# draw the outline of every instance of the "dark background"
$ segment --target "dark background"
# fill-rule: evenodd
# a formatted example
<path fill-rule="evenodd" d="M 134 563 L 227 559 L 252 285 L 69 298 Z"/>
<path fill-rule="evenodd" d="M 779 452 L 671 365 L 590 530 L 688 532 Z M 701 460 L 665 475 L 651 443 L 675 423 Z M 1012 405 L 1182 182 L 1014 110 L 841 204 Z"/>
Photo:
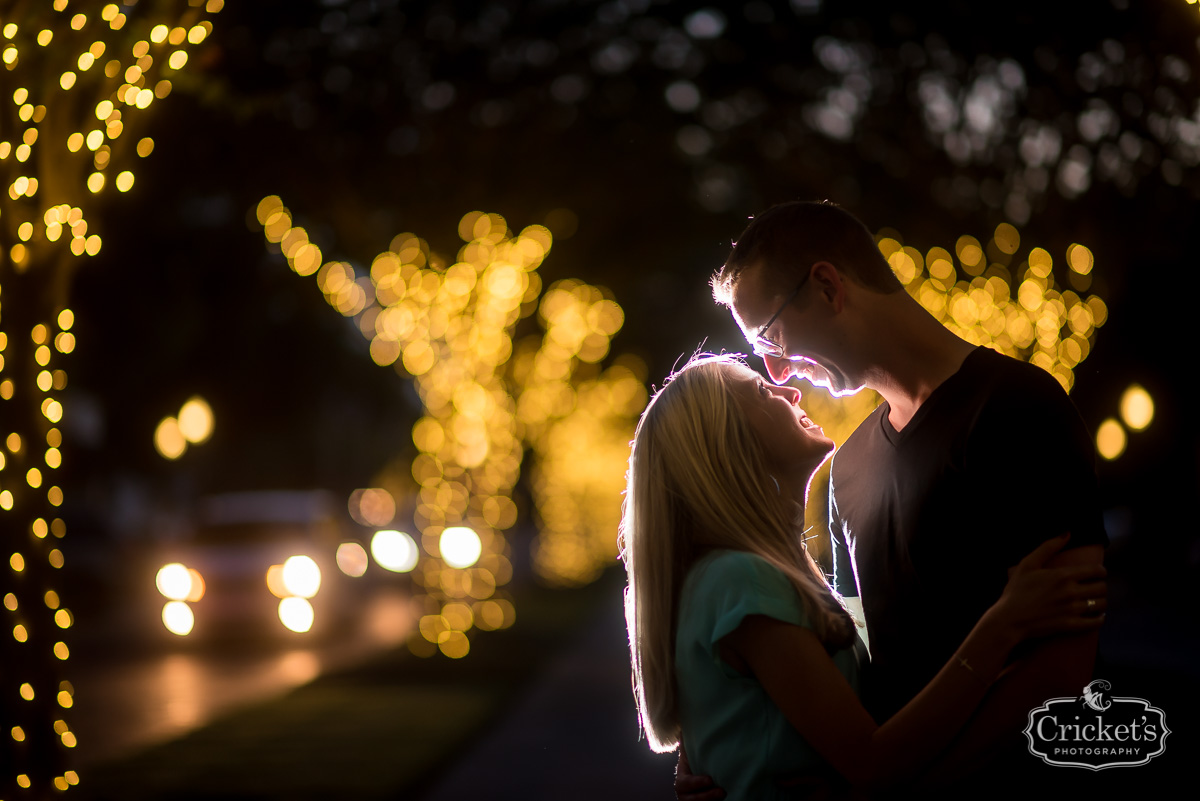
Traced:
<path fill-rule="evenodd" d="M 578 231 L 561 230 L 542 270 L 546 283 L 568 275 L 610 288 L 627 313 L 612 351 L 642 355 L 654 383 L 696 346 L 745 348 L 726 312 L 709 302 L 706 280 L 750 214 L 782 199 L 831 198 L 858 214 L 873 229 L 892 228 L 921 251 L 971 233 L 983 241 L 1006 219 L 1062 262 L 1067 244 L 1082 241 L 1097 255 L 1092 291 L 1108 301 L 1110 312 L 1071 394 L 1090 427 L 1115 414 L 1119 395 L 1132 382 L 1143 384 L 1156 401 L 1156 419 L 1119 460 L 1098 465 L 1106 496 L 1121 511 L 1113 538 L 1157 591 L 1171 591 L 1200 560 L 1191 526 L 1176 523 L 1175 504 L 1196 489 L 1196 431 L 1183 410 L 1191 383 L 1183 355 L 1192 329 L 1195 206 L 1200 144 L 1196 78 L 1200 18 L 1186 2 L 1092 4 L 1073 13 L 1019 1 L 994 8 L 961 3 L 891 5 L 755 2 L 714 6 L 659 2 L 410 3 L 325 1 L 231 5 L 214 17 L 215 29 L 156 121 L 156 146 L 134 192 L 107 205 L 105 252 L 81 273 L 73 290 L 79 337 L 70 386 L 78 456 L 66 466 L 95 488 L 75 514 L 93 516 L 97 529 L 121 527 L 116 498 L 135 511 L 149 497 L 179 502 L 218 490 L 318 486 L 350 490 L 404 449 L 420 406 L 408 383 L 370 363 L 365 341 L 249 227 L 252 207 L 265 195 L 279 193 L 327 256 L 363 266 L 400 231 L 414 231 L 438 251 L 454 252 L 458 217 L 473 209 L 502 212 L 516 230 L 562 208 L 575 212 Z M 166 468 L 151 446 L 153 425 L 198 392 L 218 411 L 215 439 Z M 679 112 L 668 103 L 669 88 L 682 82 L 695 91 L 696 108 Z M 1061 180 L 1069 161 L 1085 166 L 1083 187 Z"/>
<path fill-rule="evenodd" d="M 1133 382 L 1147 387 L 1157 405 L 1154 421 L 1117 460 L 1097 464 L 1107 508 L 1114 604 L 1166 610 L 1162 629 L 1112 647 L 1174 671 L 1194 670 L 1195 628 L 1185 621 L 1200 562 L 1200 543 L 1186 501 L 1197 493 L 1197 424 L 1189 414 L 1196 293 L 1196 200 L 1200 187 L 1200 12 L 1184 1 L 1051 4 L 752 2 L 375 2 L 279 1 L 227 5 L 155 122 L 156 147 L 134 190 L 104 209 L 105 249 L 78 277 L 72 291 L 78 337 L 67 398 L 69 496 L 66 511 L 77 553 L 154 539 L 203 495 L 230 490 L 322 487 L 349 494 L 398 454 L 411 453 L 410 429 L 421 408 L 409 381 L 372 363 L 362 335 L 265 245 L 252 213 L 261 197 L 278 193 L 328 257 L 364 266 L 401 231 L 415 232 L 444 254 L 457 250 L 457 220 L 473 209 L 502 213 L 513 229 L 557 219 L 555 246 L 541 269 L 545 283 L 572 276 L 610 289 L 627 314 L 612 351 L 642 356 L 655 383 L 695 347 L 745 349 L 726 311 L 711 303 L 706 280 L 750 215 L 779 200 L 829 198 L 923 251 L 970 233 L 984 242 L 1003 220 L 1055 255 L 1057 272 L 1069 243 L 1085 243 L 1097 256 L 1092 287 L 1110 306 L 1089 358 L 1078 367 L 1072 397 L 1091 429 L 1115 414 L 1121 393 Z M 169 464 L 153 451 L 153 426 L 197 393 L 217 412 L 214 439 Z M 1013 491 L 1033 491 L 1013 475 Z"/>

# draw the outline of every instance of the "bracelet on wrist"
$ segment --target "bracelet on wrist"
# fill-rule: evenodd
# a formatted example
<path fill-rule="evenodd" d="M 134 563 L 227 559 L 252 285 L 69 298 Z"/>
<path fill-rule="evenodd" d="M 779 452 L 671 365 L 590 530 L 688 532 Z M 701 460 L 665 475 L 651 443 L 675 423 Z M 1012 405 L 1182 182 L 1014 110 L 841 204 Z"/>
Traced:
<path fill-rule="evenodd" d="M 968 660 L 964 657 L 955 655 L 956 660 L 959 665 L 974 676 L 987 687 L 990 687 L 992 681 L 979 674 L 970 664 Z"/>

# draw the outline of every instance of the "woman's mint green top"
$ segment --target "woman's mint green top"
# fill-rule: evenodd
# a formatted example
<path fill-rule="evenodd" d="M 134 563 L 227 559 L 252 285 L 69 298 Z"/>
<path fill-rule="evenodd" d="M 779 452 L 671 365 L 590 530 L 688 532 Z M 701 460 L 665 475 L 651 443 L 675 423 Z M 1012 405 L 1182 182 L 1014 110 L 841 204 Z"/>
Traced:
<path fill-rule="evenodd" d="M 719 641 L 738 628 L 745 616 L 762 615 L 811 629 L 797 592 L 786 575 L 761 557 L 741 551 L 719 550 L 706 555 L 693 566 L 686 577 L 682 593 L 675 644 L 676 673 L 683 740 L 693 774 L 712 776 L 717 785 L 725 789 L 729 800 L 787 798 L 790 794 L 776 787 L 776 780 L 827 767 L 826 763 L 795 730 L 756 679 L 739 673 L 718 656 Z M 832 660 L 858 694 L 859 645 L 833 654 Z M 797 672 L 795 681 L 802 682 L 805 676 Z"/>

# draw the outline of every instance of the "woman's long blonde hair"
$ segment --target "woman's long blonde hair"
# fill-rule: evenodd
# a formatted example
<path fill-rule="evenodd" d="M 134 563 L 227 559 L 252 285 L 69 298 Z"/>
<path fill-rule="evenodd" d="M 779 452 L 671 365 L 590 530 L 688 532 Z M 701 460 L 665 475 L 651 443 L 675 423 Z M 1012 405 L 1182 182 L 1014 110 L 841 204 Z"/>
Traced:
<path fill-rule="evenodd" d="M 853 643 L 854 624 L 802 544 L 803 504 L 776 489 L 763 447 L 747 422 L 734 388 L 738 370 L 746 369 L 738 356 L 696 355 L 655 394 L 640 419 L 632 446 L 620 534 L 621 553 L 628 574 L 625 602 L 635 697 L 643 730 L 654 752 L 673 751 L 681 738 L 674 666 L 675 632 L 680 594 L 689 568 L 703 554 L 716 548 L 756 553 L 784 572 L 794 585 L 817 635 L 832 651 Z"/>

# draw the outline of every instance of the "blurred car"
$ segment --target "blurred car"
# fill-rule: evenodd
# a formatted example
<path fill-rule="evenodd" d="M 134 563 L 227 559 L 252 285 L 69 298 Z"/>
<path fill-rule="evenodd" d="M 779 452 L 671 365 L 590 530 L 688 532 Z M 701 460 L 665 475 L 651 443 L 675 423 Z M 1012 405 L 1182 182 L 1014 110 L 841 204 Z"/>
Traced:
<path fill-rule="evenodd" d="M 361 580 L 369 561 L 362 544 L 349 538 L 336 513 L 339 507 L 326 492 L 277 491 L 236 493 L 211 496 L 202 502 L 194 534 L 164 547 L 151 578 L 160 598 L 162 627 L 179 637 L 274 633 L 290 636 L 311 636 L 335 630 L 353 619 L 361 601 Z"/>

